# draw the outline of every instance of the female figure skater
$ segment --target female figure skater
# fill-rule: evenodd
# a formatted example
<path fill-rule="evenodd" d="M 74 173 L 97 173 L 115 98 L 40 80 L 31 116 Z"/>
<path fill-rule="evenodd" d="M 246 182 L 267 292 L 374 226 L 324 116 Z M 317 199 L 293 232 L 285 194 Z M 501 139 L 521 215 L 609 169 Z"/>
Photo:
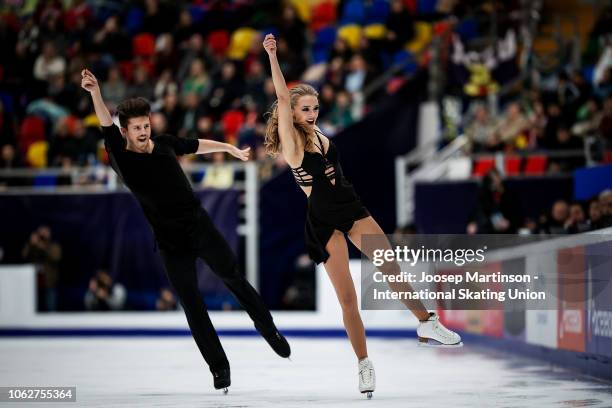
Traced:
<path fill-rule="evenodd" d="M 322 134 L 316 123 L 319 108 L 317 91 L 305 83 L 288 90 L 276 56 L 276 40 L 270 33 L 264 39 L 263 46 L 268 54 L 277 98 L 268 118 L 265 141 L 267 152 L 273 155 L 281 154 L 290 166 L 297 183 L 308 197 L 308 210 L 305 231 L 307 247 L 310 257 L 317 263 L 323 263 L 333 285 L 342 309 L 344 325 L 358 361 L 359 390 L 370 398 L 375 388 L 375 375 L 372 363 L 368 358 L 364 326 L 359 313 L 356 293 L 349 269 L 347 244 L 342 233 L 347 234 L 353 244 L 372 260 L 374 249 L 392 249 L 382 230 L 363 205 L 351 185 L 343 176 L 334 144 Z M 420 322 L 417 332 L 420 343 L 458 346 L 462 344 L 459 335 L 445 328 L 439 321 L 436 313 L 428 313 L 421 301 L 404 301 Z M 395 274 L 401 272 L 397 262 L 388 262 L 379 269 L 386 274 Z M 362 245 L 362 238 L 364 234 L 377 236 L 376 248 Z M 406 290 L 406 284 L 401 284 L 401 290 Z"/>

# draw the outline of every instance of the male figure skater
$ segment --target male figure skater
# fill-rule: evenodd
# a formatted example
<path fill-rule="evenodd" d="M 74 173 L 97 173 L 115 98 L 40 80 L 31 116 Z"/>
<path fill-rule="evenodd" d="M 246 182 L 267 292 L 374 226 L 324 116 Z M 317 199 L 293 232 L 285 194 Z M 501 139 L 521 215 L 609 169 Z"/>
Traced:
<path fill-rule="evenodd" d="M 228 244 L 213 224 L 206 211 L 202 208 L 177 160 L 177 155 L 226 152 L 244 161 L 248 159 L 249 148 L 241 150 L 232 145 L 209 140 L 185 139 L 170 135 L 161 135 L 151 138 L 150 105 L 144 98 L 134 98 L 123 101 L 117 108 L 120 128 L 114 125 L 112 118 L 104 103 L 97 80 L 89 70 L 82 70 L 82 87 L 91 94 L 95 111 L 101 125 L 111 165 L 138 200 L 153 231 L 170 281 L 177 293 L 185 312 L 190 329 L 198 347 L 213 375 L 215 389 L 226 389 L 231 385 L 229 363 L 216 332 L 211 322 L 197 284 L 196 257 L 203 259 L 224 282 L 238 300 L 254 322 L 256 328 L 277 354 L 283 357 L 290 357 L 290 346 L 274 325 L 271 314 L 256 291 L 240 273 L 236 259 Z"/>

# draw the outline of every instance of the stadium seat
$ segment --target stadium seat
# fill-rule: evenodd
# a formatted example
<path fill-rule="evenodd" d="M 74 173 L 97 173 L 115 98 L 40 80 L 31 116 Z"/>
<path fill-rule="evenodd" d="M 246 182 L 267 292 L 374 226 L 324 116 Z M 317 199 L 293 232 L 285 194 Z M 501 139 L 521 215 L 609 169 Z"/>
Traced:
<path fill-rule="evenodd" d="M 141 8 L 137 7 L 133 7 L 128 11 L 124 22 L 124 26 L 126 30 L 129 34 L 134 34 L 138 32 L 141 28 L 143 24 L 144 12 Z"/>
<path fill-rule="evenodd" d="M 47 154 L 49 146 L 48 142 L 44 140 L 38 140 L 40 141 L 33 142 L 28 148 L 26 156 L 27 161 L 30 166 L 34 168 L 43 168 L 47 167 Z"/>
<path fill-rule="evenodd" d="M 194 25 L 200 24 L 204 18 L 205 14 L 203 7 L 193 5 L 189 7 L 189 13 L 191 17 L 192 21 Z"/>
<path fill-rule="evenodd" d="M 363 24 L 365 21 L 365 8 L 364 3 L 360 0 L 349 0 L 344 6 L 342 11 L 341 20 L 341 24 Z"/>
<path fill-rule="evenodd" d="M 437 4 L 437 0 L 418 0 L 417 5 L 417 11 L 419 15 L 430 15 L 435 13 L 436 12 Z"/>
<path fill-rule="evenodd" d="M 302 22 L 307 23 L 311 21 L 311 11 L 309 3 L 302 0 L 290 0 L 289 2 L 294 8 L 298 17 Z"/>
<path fill-rule="evenodd" d="M 25 117 L 21 125 L 19 136 L 18 144 L 20 152 L 25 156 L 31 144 L 37 141 L 45 140 L 45 125 L 44 121 L 40 116 L 30 115 Z"/>
<path fill-rule="evenodd" d="M 393 55 L 393 60 L 392 64 L 395 65 L 403 64 L 404 66 L 402 72 L 407 75 L 413 74 L 418 68 L 417 62 L 413 54 L 405 50 L 401 50 Z"/>
<path fill-rule="evenodd" d="M 312 16 L 310 22 L 310 29 L 316 32 L 317 31 L 327 26 L 334 25 L 337 20 L 336 7 L 331 1 L 324 1 L 318 4 L 313 7 L 312 12 Z"/>
<path fill-rule="evenodd" d="M 324 48 L 329 49 L 332 47 L 336 39 L 337 31 L 335 27 L 331 26 L 321 28 L 315 35 L 315 38 L 313 46 L 314 49 Z"/>
<path fill-rule="evenodd" d="M 218 30 L 210 33 L 207 38 L 207 43 L 209 47 L 213 52 L 217 56 L 225 55 L 229 46 L 230 41 L 230 37 L 228 31 L 224 30 Z"/>
<path fill-rule="evenodd" d="M 386 32 L 386 27 L 382 24 L 370 24 L 364 28 L 363 33 L 366 38 L 373 40 L 381 40 L 385 38 Z"/>
<path fill-rule="evenodd" d="M 505 172 L 506 176 L 515 176 L 520 174 L 521 158 L 522 157 L 510 155 L 506 155 L 505 157 L 504 164 Z"/>
<path fill-rule="evenodd" d="M 236 136 L 240 128 L 245 121 L 245 117 L 244 113 L 238 110 L 230 110 L 223 114 L 222 119 L 225 137 L 227 141 L 232 141 L 236 139 Z"/>
<path fill-rule="evenodd" d="M 339 28 L 338 32 L 338 36 L 346 41 L 350 48 L 357 50 L 359 46 L 361 39 L 362 31 L 362 27 L 354 24 L 350 24 Z"/>
<path fill-rule="evenodd" d="M 604 163 L 609 164 L 607 163 L 612 163 L 612 150 L 608 150 L 604 152 Z"/>
<path fill-rule="evenodd" d="M 484 157 L 476 158 L 474 161 L 472 173 L 473 176 L 480 177 L 484 176 L 487 172 L 495 167 L 495 161 L 494 157 L 490 156 L 486 156 Z"/>
<path fill-rule="evenodd" d="M 377 23 L 384 24 L 390 12 L 390 5 L 388 1 L 384 0 L 373 0 L 372 4 L 366 8 L 366 12 L 365 25 L 373 24 Z"/>
<path fill-rule="evenodd" d="M 155 52 L 155 38 L 152 34 L 148 33 L 142 33 L 135 36 L 132 41 L 132 48 L 134 56 L 137 56 L 147 58 L 154 56 Z"/>
<path fill-rule="evenodd" d="M 526 175 L 541 175 L 545 173 L 548 160 L 546 155 L 532 155 L 527 158 L 523 173 Z"/>
<path fill-rule="evenodd" d="M 431 24 L 423 22 L 416 22 L 415 25 L 415 37 L 406 44 L 406 49 L 415 54 L 419 53 L 430 43 L 432 36 L 432 32 L 433 30 Z"/>
<path fill-rule="evenodd" d="M 243 60 L 248 53 L 252 45 L 253 40 L 258 32 L 252 28 L 244 27 L 236 30 L 231 36 L 230 45 L 227 51 L 227 56 L 232 59 L 239 60 Z"/>

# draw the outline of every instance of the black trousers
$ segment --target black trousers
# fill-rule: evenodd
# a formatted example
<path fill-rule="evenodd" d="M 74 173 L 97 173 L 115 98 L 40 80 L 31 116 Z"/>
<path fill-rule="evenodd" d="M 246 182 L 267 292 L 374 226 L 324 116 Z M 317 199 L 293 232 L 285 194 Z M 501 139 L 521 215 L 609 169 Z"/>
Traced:
<path fill-rule="evenodd" d="M 189 326 L 195 341 L 211 372 L 224 368 L 229 368 L 229 363 L 218 336 L 212 324 L 198 287 L 196 268 L 196 262 L 197 256 L 205 261 L 211 268 L 223 281 L 255 323 L 255 328 L 264 334 L 275 330 L 272 316 L 260 296 L 239 271 L 237 260 L 229 245 L 211 221 L 207 213 L 202 210 L 202 215 L 198 221 L 203 232 L 202 237 L 198 237 L 198 249 L 191 251 L 176 251 L 160 250 L 168 278 L 176 291 L 185 312 Z"/>

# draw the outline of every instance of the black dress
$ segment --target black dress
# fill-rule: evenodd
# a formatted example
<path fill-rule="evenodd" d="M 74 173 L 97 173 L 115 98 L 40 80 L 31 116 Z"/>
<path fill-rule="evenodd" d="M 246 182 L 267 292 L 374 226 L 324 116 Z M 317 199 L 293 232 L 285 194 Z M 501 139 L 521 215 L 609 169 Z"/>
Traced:
<path fill-rule="evenodd" d="M 305 237 L 308 254 L 315 263 L 326 262 L 330 254 L 325 249 L 327 243 L 335 230 L 347 233 L 355 221 L 370 216 L 369 212 L 361 202 L 352 185 L 344 177 L 339 162 L 338 153 L 334 144 L 330 139 L 328 151 L 324 153 L 322 140 L 319 135 L 319 131 L 315 130 L 319 145 L 315 145 L 321 153 L 304 151 L 304 157 L 301 166 L 291 169 L 298 185 L 305 187 L 312 187 L 308 201 L 307 218 L 305 228 Z"/>

